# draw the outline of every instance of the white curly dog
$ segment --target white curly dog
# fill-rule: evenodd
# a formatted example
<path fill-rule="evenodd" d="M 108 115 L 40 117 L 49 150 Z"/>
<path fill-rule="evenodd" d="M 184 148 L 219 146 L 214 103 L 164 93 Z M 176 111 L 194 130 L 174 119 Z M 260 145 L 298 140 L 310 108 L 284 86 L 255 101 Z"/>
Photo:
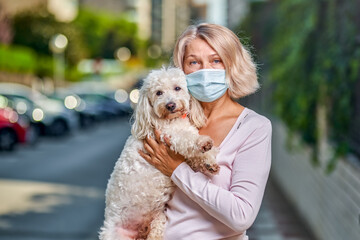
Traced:
<path fill-rule="evenodd" d="M 162 239 L 166 217 L 164 213 L 165 205 L 169 200 L 174 190 L 174 186 L 170 178 L 164 175 L 140 156 L 138 150 L 146 152 L 143 146 L 143 139 L 147 136 L 154 138 L 154 129 L 160 129 L 162 141 L 165 135 L 171 142 L 170 148 L 181 155 L 185 156 L 187 164 L 196 171 L 200 171 L 206 174 L 216 174 L 220 170 L 215 160 L 217 151 L 213 146 L 212 138 L 198 134 L 198 129 L 205 124 L 206 119 L 199 103 L 188 94 L 185 75 L 179 68 L 163 68 L 151 72 L 145 80 L 140 90 L 139 102 L 135 111 L 135 120 L 132 126 L 132 134 L 128 139 L 111 175 L 106 192 L 106 204 L 104 225 L 101 229 L 100 236 L 101 240 L 146 239 Z M 136 231 L 138 236 L 130 238 L 124 236 L 124 230 Z"/>

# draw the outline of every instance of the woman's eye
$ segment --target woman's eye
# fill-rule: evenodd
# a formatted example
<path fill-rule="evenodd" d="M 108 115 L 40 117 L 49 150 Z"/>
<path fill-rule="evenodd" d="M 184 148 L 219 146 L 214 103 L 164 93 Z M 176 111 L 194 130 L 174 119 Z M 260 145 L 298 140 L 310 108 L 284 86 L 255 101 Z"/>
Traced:
<path fill-rule="evenodd" d="M 216 59 L 215 58 L 214 63 L 221 63 L 221 60 L 220 59 Z"/>
<path fill-rule="evenodd" d="M 160 96 L 164 93 L 161 91 L 157 91 L 156 94 L 158 96 Z"/>
<path fill-rule="evenodd" d="M 197 64 L 197 61 L 192 61 L 191 60 L 190 65 L 194 65 Z"/>
<path fill-rule="evenodd" d="M 181 89 L 181 88 L 177 86 L 176 88 L 175 86 L 175 91 L 180 91 Z"/>

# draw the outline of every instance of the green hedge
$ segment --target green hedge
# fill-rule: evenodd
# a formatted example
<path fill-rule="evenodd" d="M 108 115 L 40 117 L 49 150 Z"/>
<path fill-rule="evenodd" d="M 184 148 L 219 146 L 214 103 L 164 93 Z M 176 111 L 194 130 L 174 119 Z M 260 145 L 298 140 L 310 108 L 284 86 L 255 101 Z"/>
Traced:
<path fill-rule="evenodd" d="M 0 45 L 0 70 L 9 72 L 24 73 L 31 73 L 40 76 L 52 76 L 53 72 L 53 61 L 52 57 L 44 55 L 38 55 L 30 48 L 19 46 L 8 46 Z"/>
<path fill-rule="evenodd" d="M 3 70 L 11 72 L 32 73 L 36 72 L 36 54 L 31 49 L 24 47 L 13 47 L 1 46 L 0 44 L 0 69 Z"/>
<path fill-rule="evenodd" d="M 53 77 L 54 71 L 54 61 L 52 57 L 47 55 L 41 54 L 37 54 L 30 48 L 19 46 L 8 46 L 0 45 L 0 71 L 10 72 L 24 74 L 33 74 L 39 77 Z M 65 78 L 70 81 L 77 81 L 84 76 L 78 71 L 76 67 L 66 66 Z"/>

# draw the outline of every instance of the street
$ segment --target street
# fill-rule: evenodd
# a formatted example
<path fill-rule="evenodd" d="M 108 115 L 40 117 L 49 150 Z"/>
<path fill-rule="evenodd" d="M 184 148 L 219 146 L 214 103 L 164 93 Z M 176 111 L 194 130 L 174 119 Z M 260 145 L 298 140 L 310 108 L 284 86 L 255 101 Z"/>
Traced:
<path fill-rule="evenodd" d="M 29 146 L 21 146 L 15 151 L 10 153 L 0 152 L 0 240 L 95 240 L 103 219 L 105 200 L 104 196 L 107 182 L 116 161 L 130 132 L 130 125 L 127 117 L 117 120 L 100 124 L 91 129 L 77 131 L 69 136 L 61 138 L 44 137 L 35 147 Z M 258 240 L 314 239 L 309 231 L 305 228 L 284 197 L 274 185 L 273 181 L 269 181 L 261 210 L 255 223 L 248 231 L 249 239 Z"/>
<path fill-rule="evenodd" d="M 29 240 L 58 239 L 74 240 L 85 239 L 97 239 L 97 233 L 102 223 L 105 204 L 104 196 L 107 182 L 116 161 L 130 132 L 129 118 L 122 118 L 109 122 L 105 122 L 86 130 L 78 130 L 69 136 L 58 138 L 43 138 L 35 147 L 21 146 L 15 151 L 10 153 L 0 152 L 0 239 Z"/>

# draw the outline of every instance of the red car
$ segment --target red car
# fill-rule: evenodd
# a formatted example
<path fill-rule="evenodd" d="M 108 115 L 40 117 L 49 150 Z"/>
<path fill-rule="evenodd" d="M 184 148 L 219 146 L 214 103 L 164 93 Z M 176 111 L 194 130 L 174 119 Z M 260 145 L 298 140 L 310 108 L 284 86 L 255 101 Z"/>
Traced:
<path fill-rule="evenodd" d="M 18 143 L 24 143 L 26 140 L 27 126 L 24 126 L 27 124 L 23 124 L 19 118 L 19 116 L 16 111 L 8 107 L 4 107 L 6 108 L 0 108 L 0 150 L 4 150 L 9 151 L 13 150 L 14 146 Z"/>

